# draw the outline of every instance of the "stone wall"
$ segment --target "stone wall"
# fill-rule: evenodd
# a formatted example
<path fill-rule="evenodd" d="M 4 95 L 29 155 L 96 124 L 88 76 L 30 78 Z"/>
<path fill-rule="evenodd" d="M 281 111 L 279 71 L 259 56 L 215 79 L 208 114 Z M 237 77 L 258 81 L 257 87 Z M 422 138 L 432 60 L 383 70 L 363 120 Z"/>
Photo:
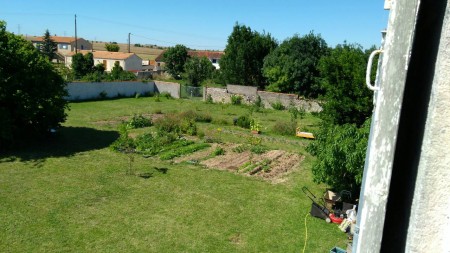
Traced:
<path fill-rule="evenodd" d="M 143 94 L 149 92 L 155 92 L 155 86 L 154 82 L 145 82 L 127 81 L 125 82 L 73 82 L 68 84 L 67 88 L 69 95 L 67 99 L 71 101 L 81 100 L 85 100 L 101 98 L 103 96 L 110 98 L 121 96 L 133 96 L 137 93 Z"/>
<path fill-rule="evenodd" d="M 301 98 L 298 98 L 298 96 L 293 94 L 287 94 L 261 91 L 257 91 L 256 87 L 252 87 L 233 85 L 227 85 L 227 88 L 205 88 L 204 93 L 204 97 L 205 101 L 208 97 L 211 97 L 212 101 L 216 103 L 231 103 L 231 96 L 236 95 L 243 97 L 242 102 L 244 104 L 253 104 L 259 95 L 263 104 L 265 108 L 272 108 L 271 104 L 280 102 L 282 104 L 286 107 L 288 107 L 293 105 L 299 109 L 303 109 L 308 112 L 319 112 L 323 109 L 318 101 Z M 243 93 L 237 93 L 238 91 Z"/>

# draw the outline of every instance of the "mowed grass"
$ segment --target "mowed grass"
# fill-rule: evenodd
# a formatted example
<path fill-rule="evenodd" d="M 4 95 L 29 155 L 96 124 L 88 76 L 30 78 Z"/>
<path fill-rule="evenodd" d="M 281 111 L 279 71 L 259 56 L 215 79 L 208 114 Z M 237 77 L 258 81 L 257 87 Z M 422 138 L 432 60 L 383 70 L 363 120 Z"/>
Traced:
<path fill-rule="evenodd" d="M 127 156 L 111 151 L 108 147 L 119 135 L 117 131 L 117 122 L 134 114 L 170 113 L 189 109 L 210 114 L 214 121 L 210 124 L 203 123 L 198 126 L 205 134 L 226 142 L 245 142 L 248 131 L 231 125 L 233 117 L 250 112 L 247 107 L 204 103 L 200 101 L 163 99 L 157 103 L 154 98 L 130 98 L 104 101 L 72 103 L 67 120 L 56 136 L 0 156 L 0 243 L 2 252 L 302 252 L 305 240 L 305 216 L 308 230 L 306 252 L 327 252 L 336 245 L 345 248 L 345 236 L 336 226 L 308 215 L 311 203 L 301 192 L 301 187 L 305 185 L 319 195 L 325 188 L 312 183 L 310 168 L 312 159 L 303 149 L 309 141 L 288 137 L 282 137 L 270 132 L 270 126 L 278 120 L 289 120 L 289 112 L 267 111 L 251 114 L 260 119 L 265 128 L 262 135 L 264 145 L 305 154 L 306 158 L 301 167 L 291 174 L 287 182 L 275 185 L 262 180 L 227 172 L 186 164 L 172 164 L 159 159 L 136 156 L 133 166 L 136 173 L 153 172 L 153 176 L 147 179 L 136 176 L 124 175 L 128 164 Z M 319 121 L 308 114 L 300 123 L 313 127 Z M 157 172 L 154 167 L 169 169 L 166 174 Z"/>

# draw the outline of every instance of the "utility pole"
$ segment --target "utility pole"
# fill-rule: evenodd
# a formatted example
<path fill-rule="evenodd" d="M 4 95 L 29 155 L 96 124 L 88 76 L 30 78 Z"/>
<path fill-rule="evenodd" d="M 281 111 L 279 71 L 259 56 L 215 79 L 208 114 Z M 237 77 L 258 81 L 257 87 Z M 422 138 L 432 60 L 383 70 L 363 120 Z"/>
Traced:
<path fill-rule="evenodd" d="M 128 33 L 128 53 L 130 53 L 130 42 L 131 44 L 130 37 L 131 33 Z"/>
<path fill-rule="evenodd" d="M 77 17 L 75 13 L 75 53 L 77 53 L 77 24 L 76 17 Z"/>

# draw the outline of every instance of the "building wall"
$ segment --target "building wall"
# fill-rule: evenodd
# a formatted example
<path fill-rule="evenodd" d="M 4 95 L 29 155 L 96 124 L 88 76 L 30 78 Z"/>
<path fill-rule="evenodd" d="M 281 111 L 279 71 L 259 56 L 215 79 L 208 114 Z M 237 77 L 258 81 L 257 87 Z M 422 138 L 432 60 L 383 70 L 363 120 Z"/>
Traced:
<path fill-rule="evenodd" d="M 124 65 L 124 70 L 131 71 L 138 71 L 142 70 L 142 59 L 136 55 L 132 55 L 132 56 L 126 59 L 125 58 Z"/>
<path fill-rule="evenodd" d="M 148 82 L 146 83 L 142 82 L 131 81 L 127 82 L 73 82 L 68 84 L 67 88 L 69 95 L 66 99 L 72 101 L 81 100 L 85 100 L 101 98 L 101 93 L 105 94 L 109 98 L 121 96 L 133 96 L 137 93 L 143 94 L 148 92 L 155 93 L 155 86 L 154 82 Z"/>
<path fill-rule="evenodd" d="M 210 96 L 214 103 L 231 103 L 231 96 L 235 95 L 241 96 L 243 104 L 253 104 L 259 95 L 263 104 L 265 108 L 271 108 L 272 103 L 280 102 L 286 107 L 293 106 L 299 109 L 303 109 L 308 112 L 318 112 L 323 111 L 319 101 L 300 98 L 296 95 L 261 91 L 257 91 L 256 87 L 243 86 L 237 85 L 227 85 L 227 88 L 205 88 L 204 93 L 204 99 Z"/>

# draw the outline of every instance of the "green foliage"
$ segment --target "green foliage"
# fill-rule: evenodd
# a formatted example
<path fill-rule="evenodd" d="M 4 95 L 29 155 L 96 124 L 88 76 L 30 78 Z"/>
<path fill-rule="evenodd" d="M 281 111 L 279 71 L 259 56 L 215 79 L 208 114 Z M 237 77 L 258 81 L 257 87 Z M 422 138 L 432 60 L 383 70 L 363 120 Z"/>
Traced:
<path fill-rule="evenodd" d="M 260 96 L 258 94 L 255 100 L 254 105 L 256 108 L 264 108 L 264 103 L 263 105 L 262 100 Z"/>
<path fill-rule="evenodd" d="M 323 80 L 322 84 L 326 91 L 325 96 L 326 103 L 324 103 L 321 117 L 326 121 L 332 124 L 337 124 L 341 125 L 346 123 L 355 124 L 360 127 L 371 114 L 372 110 L 372 92 L 365 87 L 365 73 L 368 56 L 359 45 L 342 44 L 337 46 L 332 50 L 330 55 L 322 58 L 319 66 Z"/>
<path fill-rule="evenodd" d="M 42 42 L 39 46 L 39 49 L 50 61 L 55 58 L 56 53 L 57 49 L 57 43 L 52 40 L 51 38 L 49 30 L 47 29 L 43 37 L 43 41 Z"/>
<path fill-rule="evenodd" d="M 146 118 L 140 114 L 139 115 L 135 114 L 134 115 L 126 124 L 126 126 L 128 129 L 132 129 L 148 127 L 152 125 L 152 123 L 151 119 Z"/>
<path fill-rule="evenodd" d="M 194 144 L 176 149 L 173 149 L 167 152 L 160 155 L 160 159 L 163 160 L 167 160 L 184 155 L 190 154 L 203 149 L 204 149 L 211 146 L 210 145 L 206 143 L 198 143 Z"/>
<path fill-rule="evenodd" d="M 220 147 L 218 147 L 213 151 L 212 155 L 215 156 L 224 155 L 225 153 L 224 149 Z"/>
<path fill-rule="evenodd" d="M 231 104 L 234 105 L 241 105 L 242 101 L 242 97 L 238 95 L 231 95 L 230 100 L 231 98 Z"/>
<path fill-rule="evenodd" d="M 128 129 L 127 129 L 126 125 L 123 124 L 119 126 L 120 137 L 110 145 L 110 149 L 114 151 L 125 153 L 130 153 L 134 152 L 136 148 L 136 144 L 134 140 L 133 139 L 129 137 Z"/>
<path fill-rule="evenodd" d="M 290 136 L 294 136 L 296 132 L 297 124 L 295 121 L 280 121 L 276 122 L 272 129 L 273 132 L 281 135 Z"/>
<path fill-rule="evenodd" d="M 234 125 L 236 125 L 243 128 L 249 129 L 250 127 L 251 120 L 250 119 L 248 116 L 242 115 L 243 116 L 239 116 L 234 122 Z"/>
<path fill-rule="evenodd" d="M 205 102 L 209 104 L 213 104 L 213 99 L 211 95 L 212 94 L 207 94 Z"/>
<path fill-rule="evenodd" d="M 184 76 L 190 85 L 195 86 L 199 86 L 203 81 L 212 77 L 212 73 L 214 72 L 215 68 L 209 60 L 208 58 L 204 57 L 192 57 L 187 60 L 184 66 L 184 72 L 185 70 Z"/>
<path fill-rule="evenodd" d="M 165 67 L 168 73 L 173 76 L 173 78 L 177 79 L 181 79 L 182 72 L 183 74 L 184 72 L 184 66 L 189 57 L 187 48 L 183 45 L 178 45 L 174 46 L 176 47 L 171 47 L 163 53 L 163 60 L 166 64 Z"/>
<path fill-rule="evenodd" d="M 315 182 L 322 182 L 327 184 L 337 191 L 344 190 L 350 190 L 357 197 L 361 185 L 368 138 L 370 130 L 370 120 L 368 118 L 360 129 L 353 124 L 335 125 L 323 125 L 318 133 L 315 135 L 317 139 L 306 148 L 311 154 L 317 157 L 312 169 Z"/>
<path fill-rule="evenodd" d="M 257 132 L 261 131 L 261 123 L 258 121 L 254 119 L 251 119 L 250 122 L 250 129 L 253 131 L 259 131 Z"/>
<path fill-rule="evenodd" d="M 262 154 L 268 151 L 268 148 L 262 145 L 253 145 L 250 147 L 250 151 L 255 154 Z"/>
<path fill-rule="evenodd" d="M 168 99 L 172 99 L 172 96 L 169 92 L 165 91 L 163 92 L 162 92 L 159 94 L 160 96 L 165 98 Z"/>
<path fill-rule="evenodd" d="M 300 37 L 296 35 L 286 40 L 267 56 L 264 60 L 263 74 L 268 80 L 270 85 L 266 89 L 270 91 L 289 93 L 294 93 L 308 97 L 317 98 L 323 91 L 319 82 L 319 68 L 318 70 L 319 61 L 322 57 L 328 54 L 329 50 L 325 41 L 320 35 L 316 35 L 312 32 L 308 33 L 310 34 Z"/>
<path fill-rule="evenodd" d="M 116 43 L 106 43 L 105 45 L 105 49 L 110 52 L 119 52 L 120 48 L 120 46 Z"/>
<path fill-rule="evenodd" d="M 67 94 L 65 81 L 45 56 L 38 51 L 33 45 L 21 37 L 6 31 L 6 23 L 0 20 L 0 132 L 0 149 L 15 142 L 20 137 L 29 137 L 33 138 L 49 132 L 50 129 L 58 127 L 66 118 L 65 110 L 68 106 L 67 102 L 64 98 Z"/>
<path fill-rule="evenodd" d="M 89 52 L 90 53 L 88 53 L 84 55 L 80 53 L 78 53 L 72 56 L 72 64 L 71 66 L 74 72 L 75 77 L 77 78 L 81 78 L 86 75 L 90 73 L 92 73 L 94 65 L 93 54 Z"/>
<path fill-rule="evenodd" d="M 158 131 L 159 132 L 166 132 L 179 134 L 183 134 L 196 135 L 197 133 L 197 127 L 194 120 L 193 119 L 181 117 L 181 115 L 179 114 L 168 114 L 163 117 L 156 120 L 155 119 L 154 125 Z"/>
<path fill-rule="evenodd" d="M 285 108 L 285 107 L 282 103 L 281 101 L 276 101 L 272 103 L 270 103 L 270 104 L 273 109 L 278 110 L 284 110 Z"/>
<path fill-rule="evenodd" d="M 212 123 L 212 118 L 210 114 L 206 113 L 204 113 L 196 112 L 192 110 L 190 110 L 182 112 L 179 114 L 181 118 L 190 119 L 195 121 L 196 122 Z"/>
<path fill-rule="evenodd" d="M 243 25 L 236 24 L 233 28 L 233 31 L 229 37 L 227 45 L 224 51 L 225 53 L 220 61 L 220 67 L 223 77 L 228 83 L 253 86 L 259 86 L 260 88 L 264 88 L 267 82 L 262 73 L 263 62 L 264 58 L 273 50 L 276 48 L 277 44 L 274 38 L 269 34 L 261 34 Z"/>

